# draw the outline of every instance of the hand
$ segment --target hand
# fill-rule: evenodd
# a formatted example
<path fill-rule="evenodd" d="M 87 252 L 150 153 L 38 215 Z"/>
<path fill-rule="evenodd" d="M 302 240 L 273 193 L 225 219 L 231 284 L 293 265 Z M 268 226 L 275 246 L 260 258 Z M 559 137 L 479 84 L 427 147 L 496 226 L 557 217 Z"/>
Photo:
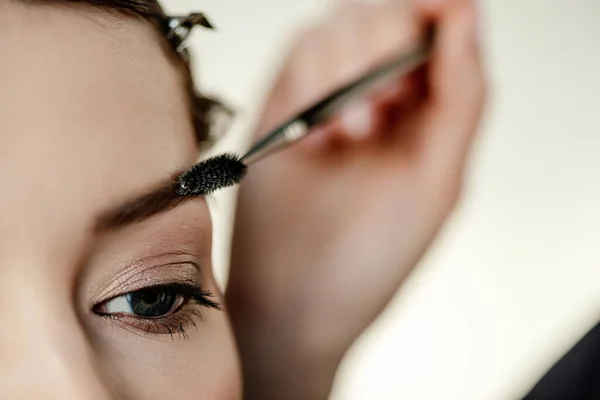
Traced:
<path fill-rule="evenodd" d="M 305 33 L 293 47 L 264 112 L 260 134 L 385 59 L 409 49 L 420 38 L 427 23 L 432 22 L 439 28 L 433 56 L 426 69 L 393 83 L 344 111 L 341 116 L 311 133 L 305 140 L 285 151 L 252 167 L 241 188 L 234 237 L 228 303 L 240 348 L 248 393 L 259 393 L 266 386 L 281 386 L 270 391 L 283 400 L 294 389 L 299 398 L 320 398 L 329 391 L 336 365 L 356 338 L 379 315 L 435 237 L 458 200 L 466 157 L 481 116 L 484 94 L 484 80 L 479 56 L 474 5 L 470 0 L 426 1 L 390 1 L 373 5 L 344 1 L 331 19 Z M 322 382 L 313 384 L 319 388 L 309 388 L 304 380 L 317 366 Z M 289 372 L 293 364 L 298 370 Z"/>

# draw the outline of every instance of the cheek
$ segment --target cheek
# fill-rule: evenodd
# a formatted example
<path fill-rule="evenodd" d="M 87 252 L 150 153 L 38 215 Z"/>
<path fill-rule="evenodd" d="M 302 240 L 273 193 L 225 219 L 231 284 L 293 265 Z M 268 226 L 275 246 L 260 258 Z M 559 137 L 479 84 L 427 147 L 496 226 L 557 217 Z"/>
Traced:
<path fill-rule="evenodd" d="M 140 399 L 175 398 L 182 400 L 204 398 L 213 400 L 228 400 L 239 399 L 241 395 L 241 373 L 236 348 L 226 312 L 211 310 L 203 310 L 203 320 L 197 322 L 197 328 L 191 327 L 186 329 L 189 340 L 166 336 L 156 337 L 131 332 L 109 321 L 102 320 L 96 341 L 97 353 L 101 358 L 107 377 L 113 387 L 126 398 Z"/>

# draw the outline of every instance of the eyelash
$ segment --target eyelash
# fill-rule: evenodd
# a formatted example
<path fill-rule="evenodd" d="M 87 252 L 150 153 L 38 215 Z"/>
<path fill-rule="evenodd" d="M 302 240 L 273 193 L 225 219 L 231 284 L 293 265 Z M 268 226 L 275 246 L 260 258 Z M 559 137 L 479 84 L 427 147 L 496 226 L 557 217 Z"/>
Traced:
<path fill-rule="evenodd" d="M 110 320 L 124 323 L 144 332 L 148 334 L 167 334 L 171 336 L 171 339 L 175 339 L 175 335 L 183 339 L 190 340 L 185 328 L 190 326 L 197 328 L 195 318 L 203 319 L 199 308 L 204 307 L 221 310 L 221 306 L 210 298 L 213 296 L 211 292 L 203 290 L 195 284 L 183 283 L 172 283 L 174 284 L 157 285 L 144 288 L 136 291 L 125 293 L 102 302 L 94 306 L 92 310 L 95 314 Z M 138 316 L 121 312 L 111 313 L 102 311 L 102 307 L 119 297 L 146 292 L 151 290 L 164 291 L 183 299 L 179 305 L 163 316 L 155 317 L 148 317 Z"/>

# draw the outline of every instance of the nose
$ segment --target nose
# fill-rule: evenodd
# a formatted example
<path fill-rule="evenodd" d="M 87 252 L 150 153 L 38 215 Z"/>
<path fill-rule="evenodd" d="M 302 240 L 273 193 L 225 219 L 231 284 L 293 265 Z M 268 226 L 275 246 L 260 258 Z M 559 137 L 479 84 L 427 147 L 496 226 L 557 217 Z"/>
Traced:
<path fill-rule="evenodd" d="M 74 312 L 66 307 L 62 310 L 54 309 L 47 304 L 41 307 L 38 301 L 36 306 L 25 296 L 13 296 L 13 300 L 8 308 L 6 301 L 0 301 L 0 399 L 41 400 L 109 400 L 113 398 L 109 393 L 109 389 L 103 379 L 92 348 L 83 331 Z"/>

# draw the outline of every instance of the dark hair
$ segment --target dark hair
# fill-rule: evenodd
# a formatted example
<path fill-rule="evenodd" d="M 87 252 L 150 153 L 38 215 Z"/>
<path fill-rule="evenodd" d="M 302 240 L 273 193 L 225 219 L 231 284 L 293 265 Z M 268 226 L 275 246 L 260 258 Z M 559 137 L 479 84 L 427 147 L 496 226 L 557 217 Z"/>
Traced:
<path fill-rule="evenodd" d="M 162 35 L 165 39 L 164 43 L 170 54 L 182 68 L 190 101 L 189 100 L 192 122 L 199 145 L 209 145 L 219 132 L 215 132 L 216 118 L 224 116 L 230 116 L 230 111 L 220 102 L 213 98 L 202 95 L 195 87 L 189 61 L 189 55 L 177 52 L 173 44 L 167 38 L 168 18 L 158 0 L 22 0 L 28 3 L 39 3 L 48 5 L 52 4 L 69 3 L 98 7 L 111 12 L 115 12 L 136 18 L 141 18 L 151 23 Z"/>

